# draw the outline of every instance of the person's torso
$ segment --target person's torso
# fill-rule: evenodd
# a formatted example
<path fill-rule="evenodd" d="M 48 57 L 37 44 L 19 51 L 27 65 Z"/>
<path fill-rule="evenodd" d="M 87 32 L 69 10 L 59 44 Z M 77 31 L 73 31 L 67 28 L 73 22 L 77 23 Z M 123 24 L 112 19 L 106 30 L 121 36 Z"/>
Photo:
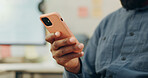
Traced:
<path fill-rule="evenodd" d="M 119 78 L 119 77 L 118 76 L 119 74 L 120 78 L 127 78 L 130 77 L 132 78 L 132 74 L 135 74 L 139 72 L 148 73 L 148 8 L 144 10 L 131 11 L 127 11 L 123 8 L 114 13 L 106 20 L 107 22 L 101 29 L 101 35 L 99 39 L 98 43 L 95 66 L 97 74 L 98 73 L 104 73 L 102 72 L 106 71 L 106 76 L 111 77 L 111 74 L 116 74 L 117 77 L 114 78 Z M 122 76 L 120 75 L 123 75 L 123 77 Z"/>

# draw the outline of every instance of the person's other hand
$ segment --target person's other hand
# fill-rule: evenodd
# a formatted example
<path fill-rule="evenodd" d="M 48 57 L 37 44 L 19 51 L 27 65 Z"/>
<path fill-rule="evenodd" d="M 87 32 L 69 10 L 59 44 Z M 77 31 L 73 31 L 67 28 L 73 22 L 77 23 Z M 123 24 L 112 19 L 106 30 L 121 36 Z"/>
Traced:
<path fill-rule="evenodd" d="M 65 67 L 66 70 L 73 73 L 78 73 L 80 70 L 80 64 L 79 57 L 82 57 L 84 55 L 84 51 L 83 53 L 82 51 L 84 47 L 85 46 L 81 43 L 76 43 L 76 41 L 75 37 L 68 38 L 57 40 L 61 35 L 61 33 L 59 32 L 55 32 L 57 33 L 51 33 L 46 36 L 46 41 L 51 43 L 51 50 L 53 57 L 56 61 L 57 63 Z"/>

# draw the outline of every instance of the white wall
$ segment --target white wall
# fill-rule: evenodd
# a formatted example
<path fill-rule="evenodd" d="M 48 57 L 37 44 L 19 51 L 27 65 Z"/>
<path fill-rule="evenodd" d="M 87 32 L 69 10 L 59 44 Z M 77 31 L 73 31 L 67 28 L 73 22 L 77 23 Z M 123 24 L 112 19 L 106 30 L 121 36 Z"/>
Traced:
<path fill-rule="evenodd" d="M 92 0 L 45 0 L 46 8 L 46 13 L 55 12 L 61 13 L 60 14 L 63 18 L 69 27 L 71 31 L 75 34 L 78 34 L 83 33 L 89 36 L 89 37 L 92 36 L 93 33 L 95 29 L 98 25 L 99 23 L 102 19 L 104 17 L 107 15 L 120 7 L 120 1 L 118 0 L 102 0 L 102 17 L 96 18 L 95 19 L 92 15 Z M 89 10 L 88 17 L 84 18 L 80 18 L 78 15 L 78 9 L 80 6 L 84 6 L 88 7 L 88 12 Z"/>

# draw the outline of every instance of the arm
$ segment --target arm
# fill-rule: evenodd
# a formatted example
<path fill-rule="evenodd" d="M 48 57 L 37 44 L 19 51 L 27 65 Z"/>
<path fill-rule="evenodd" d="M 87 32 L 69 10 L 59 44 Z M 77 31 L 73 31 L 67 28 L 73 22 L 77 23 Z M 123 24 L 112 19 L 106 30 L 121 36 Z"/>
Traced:
<path fill-rule="evenodd" d="M 82 67 L 80 68 L 82 71 L 81 70 L 79 74 L 74 74 L 65 70 L 63 77 L 64 78 L 94 78 L 98 75 L 95 73 L 95 62 L 96 52 L 98 44 L 98 42 L 100 35 L 100 26 L 98 26 L 98 27 L 94 33 L 91 39 L 90 39 L 88 44 L 85 50 L 84 59 L 82 60 L 81 58 L 82 62 Z"/>

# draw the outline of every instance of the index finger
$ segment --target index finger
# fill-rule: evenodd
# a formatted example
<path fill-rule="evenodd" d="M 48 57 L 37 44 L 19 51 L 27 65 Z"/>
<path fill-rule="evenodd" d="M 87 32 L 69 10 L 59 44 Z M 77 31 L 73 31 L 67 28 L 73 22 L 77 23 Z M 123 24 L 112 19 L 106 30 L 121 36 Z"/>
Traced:
<path fill-rule="evenodd" d="M 46 41 L 51 43 L 52 44 L 55 40 L 56 38 L 60 37 L 61 33 L 60 35 L 60 32 L 55 32 L 57 33 L 51 33 L 47 35 L 45 39 Z"/>

